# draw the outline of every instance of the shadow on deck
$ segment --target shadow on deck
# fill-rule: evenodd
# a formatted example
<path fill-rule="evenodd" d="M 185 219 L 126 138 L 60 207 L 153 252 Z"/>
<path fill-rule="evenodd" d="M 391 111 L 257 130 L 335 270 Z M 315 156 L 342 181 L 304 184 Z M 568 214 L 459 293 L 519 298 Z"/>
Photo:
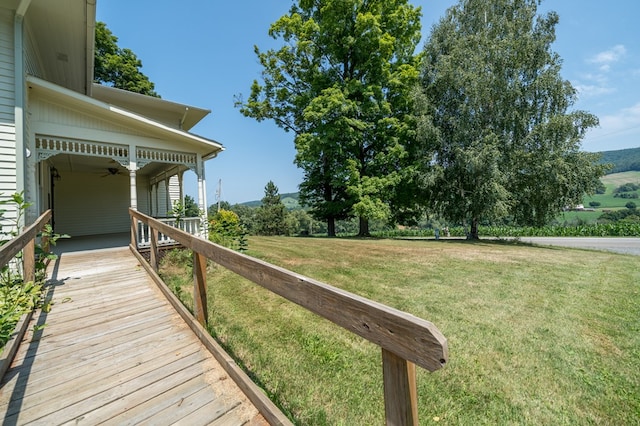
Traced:
<path fill-rule="evenodd" d="M 75 423 L 80 424 L 137 424 L 214 424 L 237 425 L 246 424 L 265 425 L 266 421 L 240 388 L 170 304 L 128 247 L 116 247 L 105 250 L 73 251 L 66 248 L 57 261 L 50 265 L 47 300 L 52 308 L 40 310 L 33 315 L 27 332 L 9 369 L 3 378 L 0 391 L 0 413 L 6 426 L 35 422 L 41 424 Z"/>

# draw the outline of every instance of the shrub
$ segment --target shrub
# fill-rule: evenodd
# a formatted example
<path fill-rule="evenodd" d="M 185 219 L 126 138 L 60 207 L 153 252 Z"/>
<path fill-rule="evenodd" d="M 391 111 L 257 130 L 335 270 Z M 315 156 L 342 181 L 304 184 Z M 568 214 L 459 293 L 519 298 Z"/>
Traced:
<path fill-rule="evenodd" d="M 599 207 L 601 204 L 600 202 L 596 201 L 590 201 L 589 204 L 589 206 L 595 208 L 595 207 Z"/>
<path fill-rule="evenodd" d="M 620 193 L 638 191 L 636 190 L 640 189 L 640 185 L 633 183 L 626 183 L 612 191 L 615 193 Z"/>
<path fill-rule="evenodd" d="M 240 240 L 244 232 L 240 222 L 239 216 L 233 211 L 221 209 L 213 217 L 209 219 L 209 239 L 214 243 L 222 245 L 226 247 L 235 249 L 242 245 Z"/>
<path fill-rule="evenodd" d="M 636 204 L 633 202 L 631 201 L 625 204 L 625 206 L 626 208 L 631 209 L 636 209 Z"/>

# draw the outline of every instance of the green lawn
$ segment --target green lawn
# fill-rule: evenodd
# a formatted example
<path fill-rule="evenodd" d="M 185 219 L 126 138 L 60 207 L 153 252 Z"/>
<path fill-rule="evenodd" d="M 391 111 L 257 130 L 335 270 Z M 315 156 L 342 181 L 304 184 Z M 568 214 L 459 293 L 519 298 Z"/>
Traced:
<path fill-rule="evenodd" d="M 475 425 L 480 424 L 605 424 L 618 425 L 640 424 L 640 270 L 637 257 L 605 253 L 490 242 L 373 240 L 271 237 L 250 237 L 250 254 L 275 264 L 397 308 L 433 322 L 448 339 L 450 358 L 444 369 L 431 373 L 418 370 L 419 424 Z M 381 360 L 379 348 L 212 264 L 208 280 L 209 318 L 212 332 L 297 425 L 371 425 L 383 423 Z M 188 306 L 192 289 L 191 274 L 176 266 L 188 258 L 169 255 L 160 271 L 171 287 L 177 288 Z"/>

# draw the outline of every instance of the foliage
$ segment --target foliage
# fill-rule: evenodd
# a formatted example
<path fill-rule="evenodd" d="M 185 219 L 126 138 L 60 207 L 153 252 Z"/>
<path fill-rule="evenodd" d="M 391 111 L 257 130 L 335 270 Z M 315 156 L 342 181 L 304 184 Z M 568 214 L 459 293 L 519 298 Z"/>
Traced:
<path fill-rule="evenodd" d="M 606 213 L 601 216 L 601 223 L 572 225 L 548 225 L 543 227 L 521 226 L 478 226 L 478 232 L 479 236 L 500 238 L 511 237 L 629 237 L 640 237 L 640 219 L 633 210 L 626 209 L 614 212 Z M 407 228 L 374 232 L 374 236 L 382 238 L 419 238 L 434 237 L 434 229 Z M 456 238 L 465 237 L 469 230 L 459 226 L 449 228 L 450 236 Z"/>
<path fill-rule="evenodd" d="M 185 217 L 200 217 L 201 213 L 199 208 L 193 197 L 189 195 L 185 195 L 184 198 L 184 213 Z"/>
<path fill-rule="evenodd" d="M 537 247 L 504 242 L 430 241 L 397 241 L 372 239 L 252 237 L 250 255 L 433 322 L 448 339 L 451 356 L 445 368 L 430 374 L 418 368 L 417 382 L 420 425 L 433 423 L 470 425 L 481 424 L 635 424 L 640 406 L 640 335 L 637 331 L 640 273 L 634 256 L 566 249 Z M 384 423 L 383 388 L 379 348 L 222 268 L 211 270 L 207 278 L 210 304 L 209 322 L 217 340 L 297 424 L 371 425 Z M 190 269 L 166 277 L 168 281 L 188 283 L 183 292 L 188 300 L 192 281 Z"/>
<path fill-rule="evenodd" d="M 590 201 L 589 204 L 590 207 L 598 207 L 602 204 L 600 202 L 596 201 Z"/>
<path fill-rule="evenodd" d="M 185 218 L 201 217 L 201 212 L 198 206 L 190 195 L 185 195 L 184 202 L 179 200 L 175 200 L 173 204 L 173 208 L 168 212 L 171 216 L 175 218 L 178 223 Z"/>
<path fill-rule="evenodd" d="M 259 121 L 269 119 L 284 129 L 295 132 L 296 164 L 304 170 L 304 180 L 300 187 L 301 202 L 311 207 L 312 215 L 320 220 L 327 220 L 329 236 L 335 235 L 335 221 L 356 215 L 361 218 L 360 235 L 368 235 L 368 220 L 378 218 L 390 218 L 393 190 L 404 178 L 402 167 L 407 159 L 406 146 L 412 140 L 415 124 L 411 114 L 410 91 L 417 80 L 419 59 L 413 52 L 420 38 L 420 9 L 409 4 L 407 0 L 333 0 L 319 3 L 307 0 L 294 2 L 288 14 L 277 20 L 269 30 L 270 36 L 285 43 L 280 49 L 262 52 L 256 47 L 256 53 L 263 68 L 262 83 L 254 81 L 248 101 L 237 102 L 243 114 Z"/>
<path fill-rule="evenodd" d="M 281 201 L 277 186 L 270 180 L 265 187 L 265 195 L 262 199 L 262 203 L 260 207 L 256 209 L 255 215 L 256 225 L 254 231 L 256 235 L 288 235 L 292 232 L 289 227 L 288 216 L 285 206 Z"/>
<path fill-rule="evenodd" d="M 611 164 L 612 166 L 608 173 L 618 173 L 628 171 L 640 171 L 640 147 L 634 148 L 619 150 L 602 152 L 601 163 L 606 164 Z"/>
<path fill-rule="evenodd" d="M 154 85 L 145 74 L 141 73 L 142 63 L 130 49 L 122 48 L 117 46 L 118 39 L 107 27 L 104 22 L 97 21 L 95 31 L 94 80 L 99 83 L 125 90 L 155 97 L 160 97 L 154 90 Z"/>
<path fill-rule="evenodd" d="M 424 121 L 432 120 L 437 132 L 424 135 L 426 175 L 432 177 L 424 196 L 446 220 L 470 225 L 472 237 L 477 237 L 477 227 L 482 221 L 509 218 L 517 224 L 544 226 L 566 206 L 580 204 L 584 192 L 593 193 L 606 167 L 597 163 L 597 155 L 580 151 L 580 141 L 588 129 L 598 124 L 597 117 L 583 111 L 568 112 L 576 99 L 576 90 L 560 76 L 561 59 L 552 49 L 558 17 L 554 11 L 542 16 L 537 15 L 538 0 L 460 0 L 434 27 L 424 49 L 425 59 L 422 83 L 425 98 Z"/>
<path fill-rule="evenodd" d="M 635 203 L 631 201 L 627 203 L 626 202 L 625 207 L 628 209 L 636 209 L 636 203 Z"/>
<path fill-rule="evenodd" d="M 209 239 L 213 242 L 229 248 L 238 249 L 242 246 L 241 241 L 244 231 L 237 214 L 232 211 L 222 209 L 213 216 L 209 218 Z M 244 242 L 246 244 L 246 237 Z"/>
<path fill-rule="evenodd" d="M 4 346 L 11 336 L 17 323 L 22 315 L 40 305 L 42 290 L 45 277 L 46 261 L 54 260 L 58 257 L 40 244 L 36 244 L 35 251 L 36 261 L 35 282 L 24 282 L 22 274 L 22 253 L 18 254 L 12 263 L 0 266 L 0 348 Z M 25 201 L 23 193 L 14 193 L 9 198 L 0 200 L 0 206 L 14 205 L 16 214 L 14 218 L 4 217 L 5 210 L 0 210 L 0 221 L 5 224 L 1 231 L 0 245 L 3 245 L 20 234 L 22 221 L 26 210 L 32 204 Z M 47 223 L 39 236 L 48 240 L 50 246 L 55 245 L 59 238 L 68 238 L 68 236 L 53 233 L 52 226 Z"/>
<path fill-rule="evenodd" d="M 636 190 L 640 189 L 640 185 L 633 183 L 629 182 L 631 183 L 626 183 L 616 188 L 613 192 L 616 193 L 620 193 L 638 191 Z"/>

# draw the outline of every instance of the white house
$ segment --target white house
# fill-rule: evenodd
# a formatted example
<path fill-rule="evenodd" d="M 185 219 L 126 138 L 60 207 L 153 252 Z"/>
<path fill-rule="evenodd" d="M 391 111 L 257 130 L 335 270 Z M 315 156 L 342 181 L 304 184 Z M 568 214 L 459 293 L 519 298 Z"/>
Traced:
<path fill-rule="evenodd" d="M 225 148 L 218 142 L 193 134 L 188 131 L 211 111 L 129 92 L 93 83 L 95 0 L 0 0 L 0 191 L 2 198 L 21 190 L 33 205 L 27 212 L 26 222 L 30 224 L 42 211 L 52 208 L 55 232 L 78 236 L 128 232 L 129 226 L 128 206 L 155 217 L 165 217 L 174 200 L 182 196 L 182 175 L 190 169 L 198 176 L 198 206 L 206 212 L 206 187 L 204 162 L 214 157 Z"/>

